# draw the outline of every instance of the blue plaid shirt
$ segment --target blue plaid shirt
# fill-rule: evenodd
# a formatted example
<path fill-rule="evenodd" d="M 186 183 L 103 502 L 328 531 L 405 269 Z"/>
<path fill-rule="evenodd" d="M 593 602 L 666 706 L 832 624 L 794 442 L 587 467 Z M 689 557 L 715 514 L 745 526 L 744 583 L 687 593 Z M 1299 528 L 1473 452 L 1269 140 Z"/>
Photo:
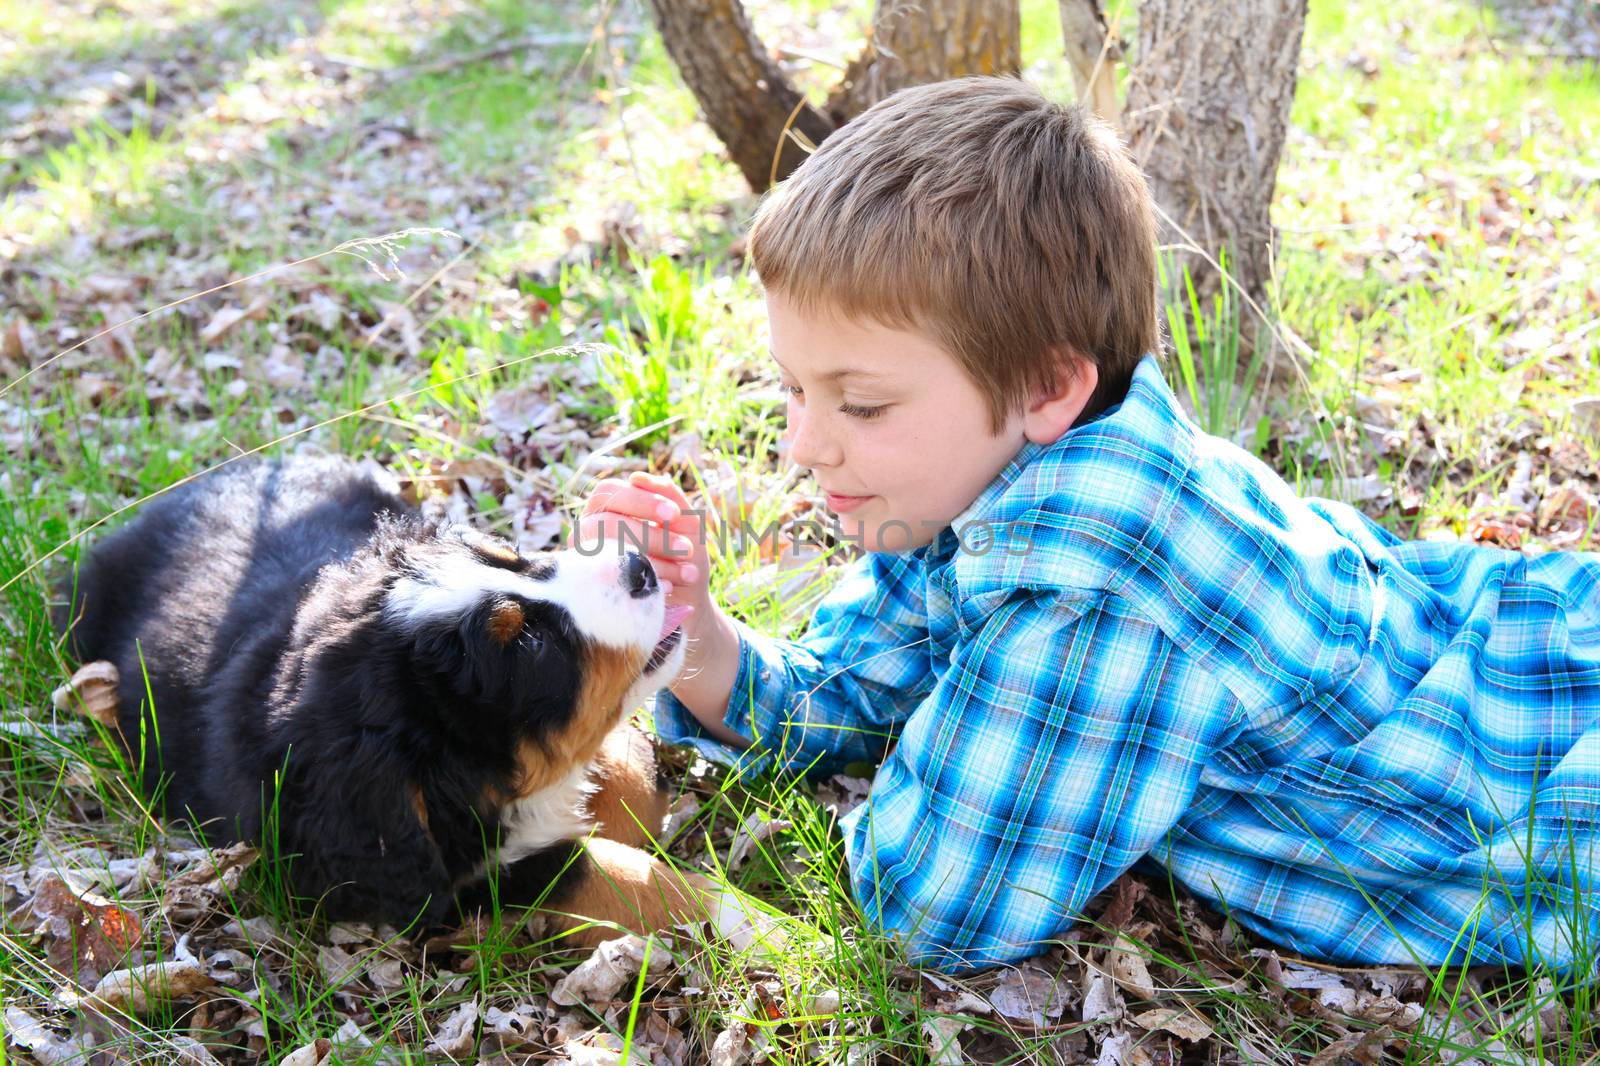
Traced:
<path fill-rule="evenodd" d="M 820 770 L 884 755 L 867 800 L 841 821 L 852 882 L 865 917 L 902 937 L 912 960 L 950 971 L 1022 959 L 1071 926 L 1087 902 L 1135 863 L 1152 861 L 1243 925 L 1291 951 L 1340 964 L 1542 962 L 1564 975 L 1600 950 L 1600 903 L 1591 894 L 1600 776 L 1600 556 L 1579 552 L 1538 557 L 1457 543 L 1403 542 L 1341 502 L 1299 497 L 1270 469 L 1235 445 L 1200 432 L 1181 412 L 1153 359 L 1145 358 L 1123 403 L 1045 446 L 1030 443 L 934 543 L 914 551 L 863 555 L 820 604 L 802 641 L 775 640 L 739 622 L 741 661 L 724 722 L 758 744 L 742 757 L 708 737 L 680 701 L 663 691 L 655 705 L 658 733 L 722 760 Z"/>

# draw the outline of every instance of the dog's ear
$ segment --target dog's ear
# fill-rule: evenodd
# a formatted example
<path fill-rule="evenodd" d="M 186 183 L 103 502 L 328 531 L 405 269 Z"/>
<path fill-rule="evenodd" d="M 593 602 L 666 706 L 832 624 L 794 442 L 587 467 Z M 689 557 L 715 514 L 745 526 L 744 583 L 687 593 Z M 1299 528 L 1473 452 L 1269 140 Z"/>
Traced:
<path fill-rule="evenodd" d="M 454 697 L 505 707 L 535 699 L 569 700 L 575 696 L 576 672 L 581 651 L 570 624 L 545 604 L 491 591 L 453 616 L 438 616 L 408 632 L 408 670 L 429 678 Z"/>

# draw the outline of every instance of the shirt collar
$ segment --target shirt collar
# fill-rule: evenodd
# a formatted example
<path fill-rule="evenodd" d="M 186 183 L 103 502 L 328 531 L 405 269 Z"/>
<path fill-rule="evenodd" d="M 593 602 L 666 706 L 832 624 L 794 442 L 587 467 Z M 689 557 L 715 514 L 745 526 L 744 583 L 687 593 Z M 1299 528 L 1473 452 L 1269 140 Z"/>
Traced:
<path fill-rule="evenodd" d="M 1028 467 L 1042 456 L 1063 447 L 1070 436 L 1079 429 L 1117 413 L 1125 400 L 1110 405 L 1089 419 L 1073 425 L 1054 442 L 1043 444 L 1027 440 L 1008 463 L 971 504 L 957 515 L 930 543 L 912 551 L 911 556 L 931 566 L 949 558 L 960 543 L 958 531 L 977 519 L 994 505 Z M 1149 355 L 1142 362 L 1154 362 Z"/>

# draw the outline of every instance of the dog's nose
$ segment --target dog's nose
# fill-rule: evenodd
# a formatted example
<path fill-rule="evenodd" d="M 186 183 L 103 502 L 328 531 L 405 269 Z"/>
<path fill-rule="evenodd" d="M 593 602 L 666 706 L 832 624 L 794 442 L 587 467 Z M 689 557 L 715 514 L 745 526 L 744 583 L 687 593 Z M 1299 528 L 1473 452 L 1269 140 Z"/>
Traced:
<path fill-rule="evenodd" d="M 620 580 L 624 588 L 632 598 L 644 598 L 657 590 L 659 586 L 653 567 L 647 559 L 637 552 L 630 550 L 624 554 L 620 569 Z"/>

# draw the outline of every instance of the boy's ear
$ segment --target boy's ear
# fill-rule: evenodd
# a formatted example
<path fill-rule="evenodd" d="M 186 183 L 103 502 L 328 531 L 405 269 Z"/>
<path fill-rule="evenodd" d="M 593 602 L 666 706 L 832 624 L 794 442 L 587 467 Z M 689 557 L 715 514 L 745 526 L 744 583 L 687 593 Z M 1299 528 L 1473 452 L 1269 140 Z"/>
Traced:
<path fill-rule="evenodd" d="M 1074 352 L 1061 353 L 1059 364 L 1062 368 L 1053 389 L 1038 391 L 1024 416 L 1023 433 L 1031 442 L 1049 445 L 1059 439 L 1079 418 L 1098 386 L 1098 368 L 1094 362 Z"/>

